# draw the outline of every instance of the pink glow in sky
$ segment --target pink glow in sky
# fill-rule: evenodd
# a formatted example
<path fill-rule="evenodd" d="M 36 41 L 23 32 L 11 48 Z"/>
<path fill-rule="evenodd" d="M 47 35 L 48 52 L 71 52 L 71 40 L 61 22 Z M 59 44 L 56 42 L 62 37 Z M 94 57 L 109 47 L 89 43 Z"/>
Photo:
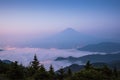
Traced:
<path fill-rule="evenodd" d="M 24 37 L 28 36 L 32 37 L 33 36 L 37 36 L 41 37 L 49 35 L 54 34 L 63 30 L 69 27 L 73 28 L 77 30 L 82 33 L 89 34 L 94 36 L 107 37 L 113 38 L 117 38 L 120 33 L 119 31 L 120 29 L 120 10 L 119 0 L 101 0 L 96 2 L 95 0 L 91 1 L 87 0 L 88 1 L 79 0 L 81 1 L 76 0 L 78 1 L 70 0 L 72 1 L 64 0 L 59 1 L 53 0 L 52 1 L 46 0 L 45 2 L 41 0 L 40 1 L 28 0 L 22 0 L 14 1 L 16 0 L 11 1 L 7 0 L 9 1 L 0 1 L 0 38 L 2 35 L 2 38 L 6 37 L 6 36 L 11 38 L 11 36 L 20 36 Z"/>

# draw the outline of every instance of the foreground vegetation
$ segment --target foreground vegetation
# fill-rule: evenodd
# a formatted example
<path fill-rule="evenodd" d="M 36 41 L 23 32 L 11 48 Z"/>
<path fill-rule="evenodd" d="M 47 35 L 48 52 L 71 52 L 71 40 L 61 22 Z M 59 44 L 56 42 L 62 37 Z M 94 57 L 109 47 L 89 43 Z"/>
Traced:
<path fill-rule="evenodd" d="M 62 67 L 60 70 L 59 70 L 55 72 L 53 66 L 51 65 L 48 71 L 44 68 L 44 65 L 40 65 L 39 61 L 38 60 L 36 55 L 35 55 L 33 60 L 30 64 L 30 66 L 26 67 L 23 66 L 18 64 L 17 61 L 10 63 L 5 63 L 1 61 L 0 62 L 0 80 L 120 80 L 120 70 L 119 72 L 115 66 L 113 70 L 107 67 L 106 65 L 100 68 L 96 68 L 91 65 L 89 61 L 88 61 L 84 67 L 85 68 L 80 70 L 80 71 L 73 73 L 70 68 L 66 73 Z"/>

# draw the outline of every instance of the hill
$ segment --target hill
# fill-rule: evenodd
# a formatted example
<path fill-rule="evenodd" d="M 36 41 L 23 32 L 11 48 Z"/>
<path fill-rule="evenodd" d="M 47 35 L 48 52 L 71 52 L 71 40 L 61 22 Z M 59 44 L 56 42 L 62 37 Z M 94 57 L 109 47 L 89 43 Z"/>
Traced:
<path fill-rule="evenodd" d="M 77 57 L 73 57 L 71 56 L 66 58 L 60 57 L 59 56 L 56 60 L 55 58 L 56 61 L 67 60 L 71 62 L 80 61 L 84 63 L 88 61 L 89 60 L 94 63 L 97 62 L 107 62 L 116 61 L 120 61 L 120 53 L 115 53 L 117 54 L 103 54 L 105 55 L 99 54 L 87 55 L 82 57 L 78 57 L 76 58 Z"/>
<path fill-rule="evenodd" d="M 92 66 L 96 68 L 101 68 L 105 66 L 105 65 L 112 69 L 115 67 L 119 70 L 120 70 L 120 61 L 112 61 L 114 62 L 105 63 L 103 62 L 91 63 Z M 79 72 L 82 68 L 83 70 L 85 65 L 71 64 L 73 65 L 68 66 L 63 68 L 63 69 L 66 73 L 68 70 L 69 69 L 71 69 L 72 72 Z M 59 71 L 59 70 L 58 69 L 58 71 Z"/>
<path fill-rule="evenodd" d="M 119 52 L 120 50 L 120 43 L 110 42 L 105 42 L 97 44 L 88 45 L 84 47 L 78 49 L 78 50 L 83 51 L 97 52 L 103 52 L 108 53 Z"/>
<path fill-rule="evenodd" d="M 3 49 L 0 49 L 0 51 L 3 51 Z"/>
<path fill-rule="evenodd" d="M 7 64 L 11 64 L 13 62 L 9 60 L 0 60 L 0 62 L 6 63 Z"/>

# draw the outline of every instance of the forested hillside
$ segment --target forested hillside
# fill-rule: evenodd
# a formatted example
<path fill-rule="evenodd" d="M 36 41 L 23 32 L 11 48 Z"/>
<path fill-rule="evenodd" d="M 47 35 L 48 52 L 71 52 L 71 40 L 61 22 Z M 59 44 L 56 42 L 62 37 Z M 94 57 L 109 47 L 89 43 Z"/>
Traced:
<path fill-rule="evenodd" d="M 83 66 L 84 68 L 79 70 L 78 72 L 74 72 L 69 68 L 66 72 L 63 68 L 59 69 L 56 73 L 54 70 L 54 67 L 51 65 L 49 69 L 50 70 L 46 70 L 44 66 L 45 65 L 41 65 L 38 60 L 36 55 L 35 55 L 33 60 L 30 65 L 31 66 L 25 67 L 21 65 L 23 64 L 19 65 L 17 61 L 10 63 L 6 63 L 2 61 L 0 61 L 0 80 L 120 80 L 120 72 L 114 65 L 114 69 L 111 69 L 105 65 L 102 67 L 96 68 L 98 67 L 93 67 L 93 66 L 90 62 L 90 61 L 87 62 L 85 66 Z"/>

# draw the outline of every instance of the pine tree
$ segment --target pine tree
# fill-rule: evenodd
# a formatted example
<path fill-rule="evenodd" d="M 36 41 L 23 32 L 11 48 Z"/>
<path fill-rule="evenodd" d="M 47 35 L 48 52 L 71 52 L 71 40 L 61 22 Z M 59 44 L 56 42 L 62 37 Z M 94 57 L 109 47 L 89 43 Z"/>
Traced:
<path fill-rule="evenodd" d="M 59 80 L 64 80 L 65 74 L 65 72 L 63 68 L 61 68 L 58 72 Z"/>
<path fill-rule="evenodd" d="M 39 68 L 39 62 L 36 55 L 34 55 L 34 60 L 32 62 L 32 67 L 36 70 L 40 69 Z"/>
<path fill-rule="evenodd" d="M 44 65 L 41 65 L 39 71 L 38 69 L 38 73 L 37 71 L 34 77 L 35 79 L 36 80 L 49 80 L 49 76 L 45 68 L 44 69 Z"/>
<path fill-rule="evenodd" d="M 106 65 L 104 65 L 102 69 L 102 73 L 106 79 L 110 80 L 111 77 L 109 76 L 112 76 L 112 70 Z"/>
<path fill-rule="evenodd" d="M 70 68 L 69 68 L 67 72 L 68 76 L 72 76 L 72 72 Z"/>
<path fill-rule="evenodd" d="M 87 61 L 86 65 L 84 66 L 86 70 L 87 68 L 87 70 L 92 68 L 92 64 L 91 66 L 90 61 Z"/>
<path fill-rule="evenodd" d="M 34 75 L 36 71 L 37 72 L 39 70 L 40 66 L 39 67 L 39 62 L 36 55 L 34 55 L 34 58 L 32 62 L 31 61 L 31 66 L 32 72 Z"/>
<path fill-rule="evenodd" d="M 116 67 L 114 67 L 113 72 L 114 75 L 117 79 L 118 76 L 118 72 Z"/>
<path fill-rule="evenodd" d="M 54 75 L 55 75 L 54 69 L 52 65 L 50 65 L 49 72 L 49 74 Z"/>
<path fill-rule="evenodd" d="M 29 77 L 34 78 L 35 74 L 37 73 L 40 68 L 40 66 L 38 65 L 40 65 L 38 60 L 36 54 L 35 54 L 32 62 L 30 62 L 30 66 L 28 67 L 27 68 L 26 74 L 27 73 L 26 75 Z"/>
<path fill-rule="evenodd" d="M 68 80 L 73 80 L 72 77 L 73 77 L 72 72 L 70 68 L 69 67 L 65 75 L 65 79 Z"/>
<path fill-rule="evenodd" d="M 55 74 L 54 69 L 52 65 L 50 65 L 49 72 L 50 80 L 54 80 L 55 78 Z"/>
<path fill-rule="evenodd" d="M 15 62 L 11 64 L 11 69 L 7 72 L 9 73 L 7 73 L 9 78 L 12 80 L 23 80 L 24 79 L 24 75 L 23 68 L 21 68 L 20 64 L 19 66 L 17 61 L 16 60 Z"/>
<path fill-rule="evenodd" d="M 43 64 L 42 66 L 41 64 L 40 68 L 40 72 L 46 72 L 46 70 Z"/>

